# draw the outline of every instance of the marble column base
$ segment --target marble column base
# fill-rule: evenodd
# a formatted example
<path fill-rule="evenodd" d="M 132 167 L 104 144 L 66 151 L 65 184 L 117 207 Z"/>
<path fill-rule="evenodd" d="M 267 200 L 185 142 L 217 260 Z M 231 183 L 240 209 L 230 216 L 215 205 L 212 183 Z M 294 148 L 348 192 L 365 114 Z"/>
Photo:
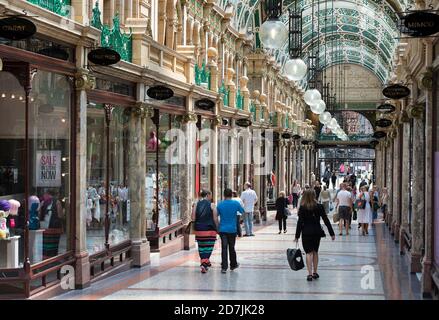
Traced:
<path fill-rule="evenodd" d="M 425 260 L 422 263 L 423 268 L 422 277 L 422 281 L 421 285 L 422 289 L 422 294 L 424 298 L 430 298 L 432 295 L 432 286 L 431 265 L 431 261 Z"/>
<path fill-rule="evenodd" d="M 410 270 L 411 273 L 417 273 L 422 272 L 422 267 L 421 258 L 422 258 L 421 254 L 420 254 L 409 252 L 408 256 L 409 260 Z"/>
<path fill-rule="evenodd" d="M 76 259 L 75 266 L 75 289 L 82 289 L 86 288 L 90 286 L 90 267 L 89 256 L 88 252 L 84 251 L 86 252 L 81 252 L 75 255 Z"/>
<path fill-rule="evenodd" d="M 195 235 L 188 234 L 184 234 L 184 250 L 189 250 L 195 247 Z"/>
<path fill-rule="evenodd" d="M 150 248 L 149 243 L 146 239 L 141 242 L 134 242 L 132 243 L 131 254 L 132 261 L 131 266 L 139 268 L 144 266 L 150 264 Z"/>

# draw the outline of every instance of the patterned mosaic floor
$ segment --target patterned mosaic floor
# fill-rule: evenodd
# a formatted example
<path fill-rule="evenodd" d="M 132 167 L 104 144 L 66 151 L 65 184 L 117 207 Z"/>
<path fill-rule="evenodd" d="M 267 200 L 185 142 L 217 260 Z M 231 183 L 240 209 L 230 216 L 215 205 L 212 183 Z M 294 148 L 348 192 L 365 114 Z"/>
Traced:
<path fill-rule="evenodd" d="M 143 299 L 147 300 L 164 299 L 168 300 L 201 299 L 239 299 L 243 300 L 262 299 L 301 300 L 305 299 L 356 300 L 409 299 L 419 299 L 419 284 L 415 275 L 410 275 L 404 262 L 398 255 L 397 248 L 390 238 L 383 224 L 377 224 L 370 232 L 369 236 L 359 236 L 356 223 L 352 225 L 351 236 L 337 236 L 334 242 L 328 237 L 323 239 L 320 248 L 319 279 L 311 282 L 306 281 L 307 270 L 293 271 L 289 268 L 286 258 L 286 249 L 292 247 L 296 221 L 294 215 L 288 219 L 288 233 L 279 235 L 277 223 L 271 217 L 267 223 L 256 228 L 255 237 L 247 237 L 239 239 L 236 246 L 240 268 L 221 275 L 220 268 L 220 250 L 218 241 L 212 257 L 213 266 L 207 274 L 200 274 L 196 249 L 179 253 L 160 259 L 153 253 L 151 265 L 139 270 L 131 270 L 93 284 L 90 288 L 69 292 L 55 299 Z M 362 267 L 367 269 L 368 273 L 362 273 Z M 369 277 L 373 274 L 374 279 Z"/>

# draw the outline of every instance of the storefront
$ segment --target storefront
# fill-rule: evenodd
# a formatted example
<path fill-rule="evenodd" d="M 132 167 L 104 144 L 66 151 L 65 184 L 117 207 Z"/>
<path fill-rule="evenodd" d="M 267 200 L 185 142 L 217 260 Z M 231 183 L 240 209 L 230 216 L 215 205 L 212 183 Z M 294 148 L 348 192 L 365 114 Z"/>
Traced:
<path fill-rule="evenodd" d="M 231 122 L 231 118 L 223 118 L 221 123 L 218 127 L 218 143 L 219 141 L 218 150 L 218 159 L 217 164 L 218 168 L 217 185 L 217 199 L 218 201 L 223 199 L 223 193 L 226 188 L 233 188 L 233 184 L 232 175 L 233 171 L 232 160 L 232 145 Z"/>
<path fill-rule="evenodd" d="M 90 262 L 90 272 L 92 279 L 110 268 L 124 262 L 128 256 L 131 247 L 130 236 L 131 213 L 130 208 L 130 193 L 128 181 L 129 127 L 129 114 L 127 110 L 136 104 L 135 93 L 136 84 L 113 78 L 105 77 L 101 74 L 96 74 L 96 89 L 87 92 L 88 103 L 87 108 L 86 175 L 86 216 L 85 220 L 86 244 Z M 112 260 L 107 265 L 106 260 Z"/>
<path fill-rule="evenodd" d="M 0 198 L 1 202 L 0 261 L 0 295 L 9 295 L 28 296 L 59 282 L 61 266 L 74 263 L 74 207 L 75 143 L 75 135 L 73 123 L 75 123 L 74 100 L 74 48 L 63 43 L 56 43 L 44 38 L 35 37 L 30 40 L 16 41 L 1 40 L 0 49 L 0 57 L 2 64 L 0 71 L 0 145 L 2 151 L 0 157 Z M 53 54 L 55 46 L 63 54 L 59 57 Z"/>
<path fill-rule="evenodd" d="M 166 102 L 168 103 L 158 107 L 153 107 L 151 111 L 151 116 L 146 116 L 146 166 L 145 193 L 147 225 L 147 237 L 150 243 L 151 252 L 158 252 L 165 245 L 171 241 L 182 237 L 183 227 L 182 215 L 183 207 L 182 202 L 183 188 L 186 188 L 185 181 L 186 181 L 187 165 L 173 163 L 167 159 L 171 156 L 179 156 L 167 154 L 169 145 L 175 141 L 168 138 L 167 134 L 170 129 L 179 129 L 183 130 L 183 116 L 185 113 L 185 97 L 174 97 Z"/>

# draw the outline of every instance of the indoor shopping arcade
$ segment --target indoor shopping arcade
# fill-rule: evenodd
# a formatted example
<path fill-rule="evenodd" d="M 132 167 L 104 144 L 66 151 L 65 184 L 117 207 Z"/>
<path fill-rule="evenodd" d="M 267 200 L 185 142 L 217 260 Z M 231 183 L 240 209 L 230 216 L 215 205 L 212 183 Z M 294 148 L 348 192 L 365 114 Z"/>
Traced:
<path fill-rule="evenodd" d="M 124 300 L 439 300 L 439 51 L 439 0 L 0 0 L 0 299 L 25 300 Z"/>

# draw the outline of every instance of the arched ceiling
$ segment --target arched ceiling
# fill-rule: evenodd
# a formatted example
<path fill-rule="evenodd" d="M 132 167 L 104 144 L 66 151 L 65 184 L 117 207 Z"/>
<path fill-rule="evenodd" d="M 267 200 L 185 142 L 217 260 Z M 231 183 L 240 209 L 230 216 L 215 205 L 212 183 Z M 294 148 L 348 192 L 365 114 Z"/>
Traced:
<path fill-rule="evenodd" d="M 412 4 L 413 0 L 298 0 L 298 8 L 303 9 L 303 57 L 305 61 L 310 50 L 315 47 L 315 35 L 317 31 L 317 18 L 314 19 L 314 40 L 312 36 L 312 5 L 314 1 L 314 13 L 319 18 L 320 46 L 320 63 L 323 68 L 335 64 L 344 62 L 358 64 L 372 71 L 384 82 L 388 79 L 392 64 L 393 54 L 398 44 L 396 38 L 399 34 L 397 29 L 398 13 L 405 10 Z M 256 42 L 258 42 L 257 30 L 262 21 L 260 11 L 263 0 L 218 0 L 218 5 L 224 9 L 228 6 L 233 6 L 235 10 L 232 25 L 240 31 L 251 31 L 256 33 Z M 282 48 L 273 53 L 279 64 L 283 65 L 288 57 L 288 41 Z M 296 0 L 283 0 L 283 7 L 284 13 L 280 19 L 288 25 L 288 9 L 294 7 Z M 324 55 L 323 43 L 327 44 L 327 56 Z M 331 44 L 338 44 L 338 48 L 332 48 Z M 319 10 L 317 13 L 317 3 L 319 3 Z"/>

